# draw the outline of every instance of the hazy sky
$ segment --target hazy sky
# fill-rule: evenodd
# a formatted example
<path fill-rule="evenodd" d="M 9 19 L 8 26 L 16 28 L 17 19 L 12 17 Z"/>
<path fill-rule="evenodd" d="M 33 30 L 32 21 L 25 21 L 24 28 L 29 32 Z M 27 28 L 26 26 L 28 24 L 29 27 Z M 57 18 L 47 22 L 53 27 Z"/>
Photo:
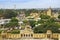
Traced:
<path fill-rule="evenodd" d="M 14 8 L 14 5 L 16 5 L 16 9 L 19 8 L 19 9 L 22 8 L 46 8 L 50 7 L 55 8 L 60 8 L 60 0 L 0 0 L 0 8 Z"/>

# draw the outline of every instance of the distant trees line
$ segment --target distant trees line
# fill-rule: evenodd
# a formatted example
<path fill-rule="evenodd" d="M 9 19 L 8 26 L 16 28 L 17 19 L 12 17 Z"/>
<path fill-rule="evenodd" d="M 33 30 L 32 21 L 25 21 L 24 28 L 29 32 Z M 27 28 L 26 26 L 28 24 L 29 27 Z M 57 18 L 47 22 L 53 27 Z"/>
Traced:
<path fill-rule="evenodd" d="M 27 15 L 25 16 L 29 16 L 31 12 L 36 13 L 34 12 L 39 13 L 44 11 L 44 10 L 32 9 L 19 9 L 15 10 L 11 9 L 0 9 L 0 17 L 9 18 L 16 17 L 18 15 L 18 11 L 20 13 L 22 11 Z M 60 13 L 60 10 L 57 12 Z M 55 12 L 55 11 L 54 10 L 54 12 Z"/>
<path fill-rule="evenodd" d="M 25 16 L 30 16 L 28 15 L 32 12 L 38 12 L 38 10 L 32 9 L 27 10 L 25 9 L 18 10 L 8 9 L 0 9 L 0 17 L 9 18 L 16 17 L 18 15 L 18 11 L 20 13 L 22 11 L 27 15 Z"/>
<path fill-rule="evenodd" d="M 37 33 L 44 33 L 48 30 L 52 30 L 52 32 L 55 32 L 60 33 L 59 27 L 60 29 L 60 24 L 56 23 L 57 22 L 53 19 L 55 18 L 50 18 L 50 16 L 46 15 L 42 15 L 40 16 L 41 20 L 37 21 L 37 22 L 33 20 L 28 21 L 30 24 L 30 25 L 36 34 Z M 12 27 L 13 28 L 20 25 L 18 25 L 18 21 L 15 17 L 19 14 L 16 12 L 18 12 L 25 11 L 23 12 L 27 15 L 25 16 L 30 16 L 28 15 L 32 12 L 36 13 L 34 12 L 38 12 L 37 13 L 41 10 L 31 9 L 27 10 L 25 9 L 21 10 L 23 9 L 19 10 L 15 10 L 5 9 L 7 10 L 3 9 L 5 10 L 1 9 L 0 10 L 0 17 L 7 18 L 11 18 L 11 21 L 7 24 L 4 26 L 9 28 Z M 42 24 L 40 25 L 36 27 L 37 26 L 34 26 L 38 24 Z M 58 17 L 60 20 L 60 15 Z M 26 21 L 24 21 L 24 23 L 28 22 Z M 45 19 L 48 19 L 46 22 Z M 41 12 L 43 12 L 42 9 Z M 59 13 L 60 13 L 60 12 L 59 11 Z M 44 20 L 43 21 L 43 19 L 44 19 Z"/>
<path fill-rule="evenodd" d="M 17 16 L 17 12 L 16 12 L 12 10 L 7 10 L 9 9 L 5 10 L 6 9 L 2 10 L 1 8 L 0 13 L 0 17 L 6 18 L 10 19 L 8 18 L 16 17 Z"/>

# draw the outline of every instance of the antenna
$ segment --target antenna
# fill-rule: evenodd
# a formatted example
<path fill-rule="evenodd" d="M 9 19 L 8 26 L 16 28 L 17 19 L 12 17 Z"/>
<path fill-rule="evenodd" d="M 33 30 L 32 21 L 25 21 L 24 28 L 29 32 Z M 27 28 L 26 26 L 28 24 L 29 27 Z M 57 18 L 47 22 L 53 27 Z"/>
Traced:
<path fill-rule="evenodd" d="M 16 5 L 14 5 L 14 9 L 16 10 Z"/>

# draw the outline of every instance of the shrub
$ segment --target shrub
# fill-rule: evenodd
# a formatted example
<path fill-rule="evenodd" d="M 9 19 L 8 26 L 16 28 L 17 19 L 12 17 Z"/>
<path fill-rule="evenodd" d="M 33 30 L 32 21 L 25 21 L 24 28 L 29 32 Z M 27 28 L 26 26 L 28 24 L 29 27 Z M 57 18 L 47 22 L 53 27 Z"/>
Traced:
<path fill-rule="evenodd" d="M 13 30 L 9 33 L 14 34 L 19 34 L 20 32 L 20 30 Z"/>

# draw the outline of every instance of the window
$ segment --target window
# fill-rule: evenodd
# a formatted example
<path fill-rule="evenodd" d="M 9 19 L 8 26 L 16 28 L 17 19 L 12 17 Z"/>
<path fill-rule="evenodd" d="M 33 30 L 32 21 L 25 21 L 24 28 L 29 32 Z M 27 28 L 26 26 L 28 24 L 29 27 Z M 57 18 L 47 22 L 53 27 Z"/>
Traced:
<path fill-rule="evenodd" d="M 21 34 L 21 38 L 23 35 L 24 34 Z"/>
<path fill-rule="evenodd" d="M 50 35 L 47 35 L 47 38 L 50 38 Z"/>
<path fill-rule="evenodd" d="M 33 35 L 34 34 L 31 34 L 31 38 Z"/>
<path fill-rule="evenodd" d="M 25 33 L 24 36 L 25 38 Z"/>
<path fill-rule="evenodd" d="M 28 36 L 26 33 L 26 38 Z"/>

